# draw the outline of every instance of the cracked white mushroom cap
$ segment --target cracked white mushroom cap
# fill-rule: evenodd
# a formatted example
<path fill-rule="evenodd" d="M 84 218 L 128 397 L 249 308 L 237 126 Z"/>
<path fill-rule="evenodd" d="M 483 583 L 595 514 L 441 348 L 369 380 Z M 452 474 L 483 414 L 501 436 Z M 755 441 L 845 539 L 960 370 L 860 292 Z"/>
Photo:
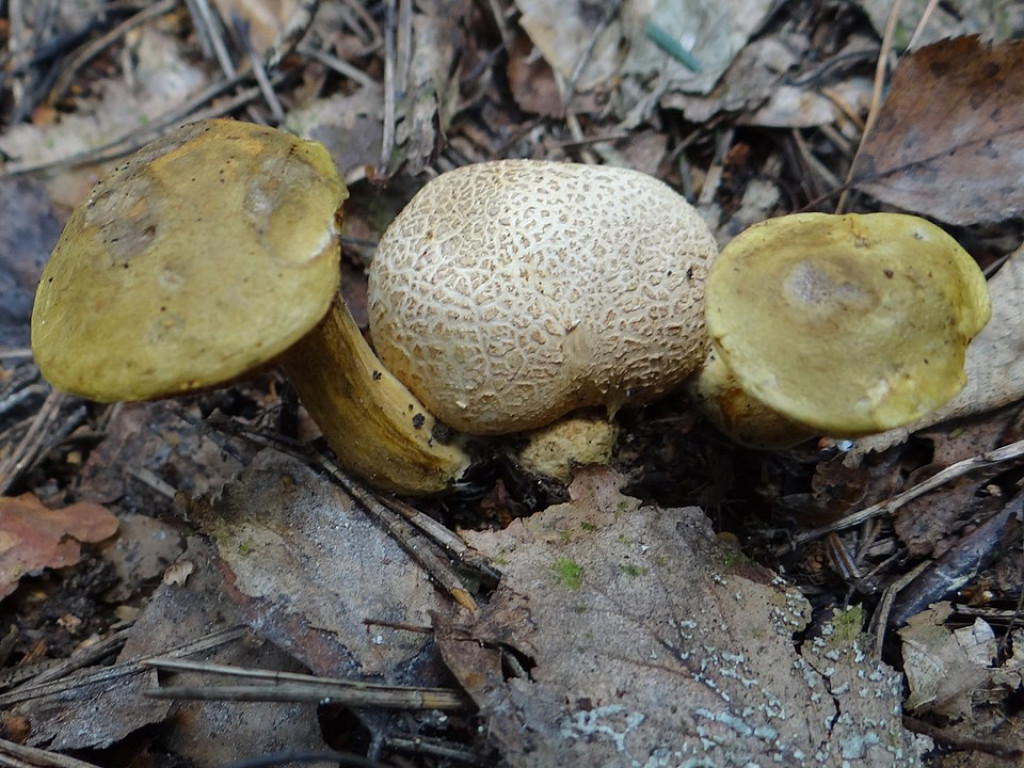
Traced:
<path fill-rule="evenodd" d="M 718 247 L 698 213 L 667 185 L 643 173 L 625 169 L 539 161 L 507 160 L 468 166 L 443 174 L 426 185 L 390 225 L 381 240 L 369 274 L 369 311 L 373 339 L 382 362 L 445 424 L 469 434 L 501 434 L 540 427 L 578 407 L 601 405 L 613 413 L 624 405 L 644 403 L 676 387 L 702 363 L 707 350 L 703 302 L 704 280 Z"/>

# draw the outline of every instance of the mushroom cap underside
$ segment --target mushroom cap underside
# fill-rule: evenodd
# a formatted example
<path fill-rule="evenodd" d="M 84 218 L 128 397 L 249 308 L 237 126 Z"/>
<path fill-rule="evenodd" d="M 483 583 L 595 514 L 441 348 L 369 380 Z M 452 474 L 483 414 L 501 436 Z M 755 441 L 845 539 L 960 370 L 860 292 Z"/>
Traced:
<path fill-rule="evenodd" d="M 601 405 L 613 412 L 625 404 L 642 403 L 675 387 L 703 361 L 707 346 L 703 315 L 703 280 L 718 249 L 710 232 L 695 210 L 665 184 L 645 174 L 626 169 L 529 160 L 507 160 L 467 166 L 441 175 L 426 185 L 390 225 L 381 240 L 369 274 L 369 309 L 373 340 L 383 363 L 445 423 L 470 434 L 497 434 L 539 427 L 580 406 Z"/>
<path fill-rule="evenodd" d="M 715 349 L 746 392 L 787 418 L 830 435 L 854 435 L 880 431 L 911 422 L 950 399 L 965 383 L 963 364 L 967 343 L 988 322 L 990 306 L 985 278 L 971 257 L 947 233 L 921 218 L 899 214 L 798 214 L 770 220 L 744 231 L 724 249 L 707 280 L 707 325 Z"/>
<path fill-rule="evenodd" d="M 41 277 L 32 318 L 32 348 L 41 371 L 58 389 L 101 401 L 149 399 L 207 387 L 236 377 L 285 351 L 323 317 L 337 291 L 339 276 L 336 211 L 348 194 L 325 147 L 273 129 L 229 120 L 209 120 L 186 125 L 143 148 L 108 174 L 73 213 Z"/>

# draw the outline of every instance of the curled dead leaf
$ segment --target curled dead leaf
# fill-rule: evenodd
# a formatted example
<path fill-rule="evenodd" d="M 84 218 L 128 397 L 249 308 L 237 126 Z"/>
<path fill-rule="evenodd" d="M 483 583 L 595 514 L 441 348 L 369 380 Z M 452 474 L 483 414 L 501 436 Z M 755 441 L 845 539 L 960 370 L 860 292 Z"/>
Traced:
<path fill-rule="evenodd" d="M 0 598 L 12 593 L 23 575 L 44 568 L 58 568 L 76 564 L 81 557 L 80 542 L 98 542 L 112 536 L 118 529 L 118 519 L 105 508 L 97 504 L 79 503 L 57 510 L 46 508 L 35 495 L 30 493 L 15 497 L 0 497 Z"/>
<path fill-rule="evenodd" d="M 1024 40 L 991 45 L 972 35 L 932 44 L 903 58 L 894 72 L 890 92 L 876 122 L 857 155 L 854 166 L 854 186 L 892 205 L 958 225 L 1002 221 L 1024 215 L 1024 189 L 1019 182 L 1024 172 L 1024 79 L 1019 75 L 1024 62 Z"/>

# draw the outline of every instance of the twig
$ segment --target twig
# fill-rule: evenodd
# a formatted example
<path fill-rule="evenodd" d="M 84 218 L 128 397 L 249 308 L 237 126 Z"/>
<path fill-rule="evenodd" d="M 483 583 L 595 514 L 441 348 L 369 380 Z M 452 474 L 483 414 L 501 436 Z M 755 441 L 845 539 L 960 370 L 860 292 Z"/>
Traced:
<path fill-rule="evenodd" d="M 15 360 L 30 359 L 33 353 L 30 348 L 9 348 L 0 350 L 0 361 L 5 360 Z"/>
<path fill-rule="evenodd" d="M 86 762 L 61 754 L 19 744 L 0 738 L 0 766 L 7 768 L 98 768 L 95 764 Z"/>
<path fill-rule="evenodd" d="M 441 556 L 431 548 L 426 548 L 419 545 L 420 538 L 415 532 L 412 525 L 401 516 L 385 505 L 371 492 L 345 473 L 341 469 L 334 461 L 323 458 L 317 460 L 323 470 L 329 473 L 339 485 L 383 526 L 402 546 L 409 555 L 460 605 L 475 612 L 477 605 L 470 592 Z"/>
<path fill-rule="evenodd" d="M 938 4 L 938 0 L 930 0 L 924 11 L 907 46 L 907 50 L 912 50 L 920 37 L 923 33 L 928 23 Z"/>
<path fill-rule="evenodd" d="M 278 125 L 284 122 L 285 116 L 284 110 L 271 84 L 262 60 L 253 47 L 248 24 L 239 17 L 234 15 L 231 19 L 235 36 L 246 55 L 249 66 L 264 100 L 271 111 L 273 122 Z"/>
<path fill-rule="evenodd" d="M 268 701 L 292 702 L 297 701 L 334 703 L 346 706 L 412 710 L 419 709 L 462 710 L 473 706 L 465 694 L 457 689 L 434 687 L 396 686 L 321 677 L 311 675 L 158 657 L 144 661 L 145 665 L 166 670 L 195 672 L 263 682 L 258 685 L 175 687 L 158 688 L 147 691 L 147 695 L 156 698 L 207 700 Z"/>
<path fill-rule="evenodd" d="M 51 91 L 50 99 L 55 102 L 60 101 L 68 89 L 79 70 L 132 29 L 150 20 L 169 13 L 179 5 L 180 0 L 160 0 L 134 14 L 111 30 L 80 49 L 69 63 L 63 66 Z"/>
<path fill-rule="evenodd" d="M 885 501 L 870 506 L 827 525 L 804 532 L 795 536 L 790 544 L 778 549 L 775 554 L 782 556 L 803 545 L 833 532 L 854 527 L 870 519 L 891 513 L 922 495 L 968 473 L 1024 457 L 1024 439 L 953 464 L 938 472 L 933 476 Z"/>
<path fill-rule="evenodd" d="M 0 688 L 5 688 L 25 684 L 30 680 L 34 686 L 64 677 L 72 672 L 90 665 L 120 650 L 127 640 L 130 626 L 120 629 L 108 637 L 93 645 L 86 648 L 66 659 L 51 660 L 25 666 L 17 666 L 0 671 Z"/>
<path fill-rule="evenodd" d="M 842 213 L 845 209 L 856 166 L 857 158 L 862 150 L 878 117 L 881 105 L 887 69 L 887 60 L 892 50 L 894 34 L 904 0 L 894 0 L 887 22 L 877 61 L 871 103 L 861 136 L 861 141 L 848 172 L 845 186 L 836 205 L 835 213 Z"/>
<path fill-rule="evenodd" d="M 882 660 L 884 641 L 893 605 L 897 596 L 901 590 L 927 568 L 929 561 L 922 561 L 910 571 L 901 576 L 884 590 L 882 598 L 872 615 L 868 632 L 869 637 L 873 637 L 873 659 Z"/>
<path fill-rule="evenodd" d="M 148 670 L 144 662 L 155 658 L 178 657 L 204 652 L 243 638 L 250 632 L 247 627 L 235 627 L 216 632 L 194 641 L 183 644 L 172 650 L 147 655 L 113 665 L 91 673 L 70 676 L 57 681 L 37 684 L 33 682 L 19 687 L 7 693 L 0 695 L 0 708 L 19 702 L 57 695 L 96 683 L 104 683 L 139 674 Z"/>
<path fill-rule="evenodd" d="M 384 100 L 381 155 L 379 163 L 380 167 L 379 172 L 386 175 L 395 139 L 396 103 L 395 89 L 396 85 L 396 0 L 385 0 L 386 16 L 384 34 Z"/>
<path fill-rule="evenodd" d="M 54 390 L 49 394 L 37 413 L 22 440 L 16 445 L 8 458 L 0 464 L 0 495 L 5 494 L 16 481 L 29 462 L 32 456 L 36 455 L 41 437 L 56 420 L 65 398 L 61 393 Z"/>
<path fill-rule="evenodd" d="M 381 84 L 368 75 L 364 71 L 333 55 L 302 42 L 297 48 L 297 53 L 312 59 L 333 70 L 342 76 L 352 80 L 366 87 L 379 88 Z"/>
<path fill-rule="evenodd" d="M 272 71 L 278 68 L 285 57 L 297 48 L 312 24 L 320 4 L 320 0 L 300 0 L 283 27 L 279 31 L 270 47 L 266 51 L 263 62 L 265 69 Z"/>
<path fill-rule="evenodd" d="M 223 26 L 219 17 L 210 6 L 207 0 L 185 0 L 193 19 L 193 25 L 198 32 L 200 39 L 208 45 L 227 79 L 234 79 L 238 74 L 225 44 Z"/>

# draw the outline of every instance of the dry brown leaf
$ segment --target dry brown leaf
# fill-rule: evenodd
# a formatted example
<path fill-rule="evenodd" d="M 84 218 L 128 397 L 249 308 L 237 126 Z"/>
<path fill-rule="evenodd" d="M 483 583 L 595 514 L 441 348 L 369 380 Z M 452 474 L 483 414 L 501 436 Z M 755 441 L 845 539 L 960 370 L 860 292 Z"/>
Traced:
<path fill-rule="evenodd" d="M 118 529 L 118 519 L 105 508 L 96 504 L 79 503 L 57 510 L 46 508 L 34 494 L 29 493 L 16 497 L 0 497 L 0 598 L 12 593 L 23 575 L 44 568 L 59 568 L 76 564 L 81 557 L 79 542 L 98 542 L 112 536 Z"/>
<path fill-rule="evenodd" d="M 145 695 L 159 684 L 154 669 L 132 665 L 132 660 L 164 654 L 240 624 L 239 612 L 224 596 L 224 576 L 218 568 L 212 546 L 198 536 L 191 539 L 185 557 L 202 564 L 185 586 L 164 584 L 149 598 L 118 659 L 121 674 L 103 677 L 112 670 L 85 669 L 77 673 L 77 683 L 66 690 L 22 698 L 9 709 L 32 724 L 28 744 L 58 750 L 107 748 L 145 727 L 160 723 L 161 742 L 172 746 L 173 751 L 187 756 L 198 766 L 220 766 L 245 757 L 284 750 L 323 749 L 314 703 L 223 701 L 173 701 Z M 196 661 L 288 671 L 304 671 L 298 664 L 270 644 L 252 636 L 244 641 L 234 641 L 189 658 Z M 223 685 L 226 680 L 184 673 L 174 675 L 173 685 Z"/>
<path fill-rule="evenodd" d="M 908 625 L 899 631 L 903 646 L 902 652 L 910 688 L 907 709 L 919 713 L 930 712 L 955 720 L 974 719 L 976 704 L 1002 700 L 1019 689 L 1024 679 L 1024 652 L 1018 646 L 1024 635 L 1018 631 L 1014 633 L 1016 653 L 1002 664 L 996 665 L 997 643 L 991 626 L 979 618 L 970 626 L 951 631 L 945 624 L 953 610 L 948 603 L 940 603 L 910 619 Z"/>
<path fill-rule="evenodd" d="M 196 504 L 191 511 L 194 522 L 214 537 L 222 564 L 228 574 L 228 592 L 238 602 L 248 623 L 318 673 L 333 676 L 381 676 L 392 680 L 429 655 L 423 653 L 430 641 L 427 634 L 400 629 L 397 625 L 430 626 L 432 613 L 443 609 L 447 601 L 393 538 L 337 488 L 301 464 L 271 451 L 261 453 L 236 483 L 227 486 L 216 502 Z M 385 622 L 392 626 L 367 626 L 367 621 Z"/>
<path fill-rule="evenodd" d="M 893 75 L 891 89 L 875 125 L 861 147 L 854 164 L 854 186 L 891 205 L 957 225 L 1004 221 L 1024 214 L 1024 126 L 1024 40 L 988 45 L 974 35 L 936 43 L 902 58 Z"/>
<path fill-rule="evenodd" d="M 904 731 L 900 722 L 901 676 L 885 665 L 867 659 L 859 638 L 861 618 L 857 612 L 835 618 L 820 637 L 806 640 L 798 651 L 794 638 L 808 623 L 810 608 L 801 594 L 715 537 L 701 510 L 645 507 L 618 492 L 618 479 L 607 469 L 583 471 L 572 487 L 573 502 L 548 509 L 501 532 L 466 534 L 472 544 L 495 559 L 504 573 L 499 587 L 475 623 L 441 626 L 438 638 L 447 663 L 480 706 L 486 730 L 509 766 L 780 764 L 916 765 L 925 742 Z M 528 676 L 507 675 L 502 657 L 518 659 Z"/>
<path fill-rule="evenodd" d="M 460 21 L 464 12 L 464 5 L 456 0 L 431 0 L 417 5 L 424 11 L 413 16 L 411 27 L 411 40 L 399 39 L 399 57 L 403 56 L 403 44 L 408 47 L 408 69 L 399 73 L 401 80 L 398 85 L 401 98 L 397 108 L 399 115 L 395 139 L 401 150 L 398 157 L 391 159 L 391 171 L 397 167 L 396 159 L 406 161 L 406 171 L 411 175 L 417 175 L 432 161 L 440 140 L 447 132 L 452 117 L 459 106 L 457 76 L 453 76 L 460 51 L 464 46 Z"/>
<path fill-rule="evenodd" d="M 222 18 L 230 27 L 235 18 L 247 25 L 250 38 L 256 51 L 261 53 L 269 48 L 296 8 L 297 4 L 296 0 L 214 0 Z"/>

